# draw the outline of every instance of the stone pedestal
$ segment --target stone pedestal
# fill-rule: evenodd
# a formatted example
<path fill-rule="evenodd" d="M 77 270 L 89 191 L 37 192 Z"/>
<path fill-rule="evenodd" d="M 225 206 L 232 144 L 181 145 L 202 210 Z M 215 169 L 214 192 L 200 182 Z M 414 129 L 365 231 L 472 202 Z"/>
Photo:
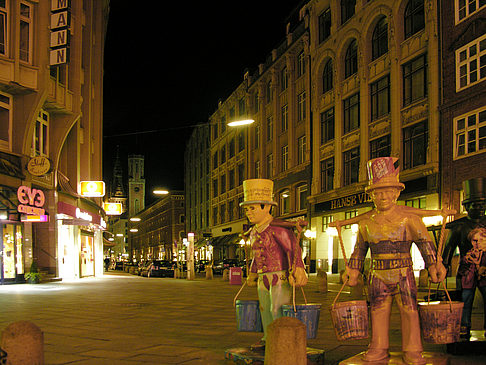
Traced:
<path fill-rule="evenodd" d="M 265 353 L 265 365 L 281 365 L 285 364 L 300 365 L 306 365 L 307 361 L 306 354 L 306 342 L 307 340 L 305 324 L 296 318 L 288 317 L 282 317 L 275 320 L 267 326 L 267 335 Z"/>
<path fill-rule="evenodd" d="M 212 266 L 210 265 L 206 265 L 205 268 L 205 278 L 208 280 L 212 280 L 213 278 L 213 273 Z"/>

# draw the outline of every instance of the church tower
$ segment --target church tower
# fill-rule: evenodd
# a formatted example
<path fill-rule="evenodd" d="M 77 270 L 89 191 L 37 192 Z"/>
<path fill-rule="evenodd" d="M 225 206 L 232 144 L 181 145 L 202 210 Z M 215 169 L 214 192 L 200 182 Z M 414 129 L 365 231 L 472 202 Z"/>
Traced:
<path fill-rule="evenodd" d="M 129 204 L 129 218 L 137 214 L 137 213 L 145 208 L 145 190 L 144 167 L 144 155 L 128 155 L 128 184 L 129 190 L 128 194 Z"/>
<path fill-rule="evenodd" d="M 126 212 L 127 208 L 127 196 L 125 190 L 125 186 L 123 180 L 123 173 L 120 160 L 119 151 L 119 146 L 117 147 L 116 155 L 113 170 L 113 175 L 112 182 L 110 188 L 108 202 L 122 203 L 122 213 Z"/>

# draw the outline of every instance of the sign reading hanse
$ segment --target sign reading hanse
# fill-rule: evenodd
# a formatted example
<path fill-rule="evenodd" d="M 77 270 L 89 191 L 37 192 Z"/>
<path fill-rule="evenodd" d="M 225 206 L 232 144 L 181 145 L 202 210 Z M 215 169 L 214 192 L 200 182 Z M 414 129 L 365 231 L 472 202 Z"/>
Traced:
<path fill-rule="evenodd" d="M 107 203 L 103 203 L 103 208 L 105 211 L 107 216 L 108 215 L 121 215 L 122 213 L 122 205 L 121 203 L 109 202 Z"/>
<path fill-rule="evenodd" d="M 25 186 L 20 186 L 17 191 L 17 197 L 20 203 L 17 208 L 20 213 L 24 213 L 30 215 L 36 215 L 41 216 L 45 215 L 45 211 L 42 207 L 44 206 L 45 200 L 45 196 L 42 190 L 38 189 L 33 189 L 29 187 Z"/>
<path fill-rule="evenodd" d="M 81 196 L 88 197 L 103 197 L 105 194 L 105 183 L 102 181 L 81 181 L 78 188 L 78 192 Z"/>
<path fill-rule="evenodd" d="M 49 172 L 51 166 L 50 162 L 48 158 L 43 156 L 37 156 L 30 159 L 27 166 L 27 171 L 28 169 L 29 173 L 35 176 L 40 176 L 44 175 L 48 172 Z"/>

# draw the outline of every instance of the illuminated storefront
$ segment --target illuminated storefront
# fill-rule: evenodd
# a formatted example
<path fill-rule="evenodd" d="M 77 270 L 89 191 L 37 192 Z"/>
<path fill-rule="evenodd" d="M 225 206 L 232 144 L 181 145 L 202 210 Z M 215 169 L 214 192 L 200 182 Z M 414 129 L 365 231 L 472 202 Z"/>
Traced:
<path fill-rule="evenodd" d="M 57 211 L 58 249 L 58 259 L 59 275 L 63 280 L 81 278 L 85 277 L 103 275 L 103 237 L 102 233 L 106 226 L 105 222 L 101 216 L 95 212 L 95 208 L 88 210 L 88 206 L 79 207 L 72 204 L 79 204 L 86 203 L 85 199 L 80 199 L 76 202 L 68 203 L 61 201 L 57 202 Z"/>

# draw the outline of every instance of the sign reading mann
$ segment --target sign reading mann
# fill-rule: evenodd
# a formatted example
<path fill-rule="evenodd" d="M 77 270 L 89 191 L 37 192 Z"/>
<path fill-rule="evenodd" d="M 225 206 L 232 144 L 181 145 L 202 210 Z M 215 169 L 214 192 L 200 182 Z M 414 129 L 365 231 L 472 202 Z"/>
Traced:
<path fill-rule="evenodd" d="M 69 48 L 70 34 L 69 29 L 71 16 L 70 11 L 70 0 L 51 0 L 51 11 L 50 28 L 51 32 L 50 37 L 50 65 L 53 66 L 62 64 L 66 64 L 69 60 Z"/>

